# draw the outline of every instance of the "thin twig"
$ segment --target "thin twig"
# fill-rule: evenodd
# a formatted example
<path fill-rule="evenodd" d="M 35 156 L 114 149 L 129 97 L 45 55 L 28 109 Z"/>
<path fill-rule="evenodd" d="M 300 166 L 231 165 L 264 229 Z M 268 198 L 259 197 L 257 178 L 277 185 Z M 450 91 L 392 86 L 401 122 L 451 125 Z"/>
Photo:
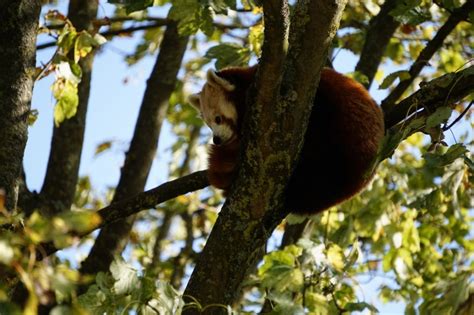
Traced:
<path fill-rule="evenodd" d="M 443 127 L 442 131 L 446 131 L 453 127 L 454 125 L 462 119 L 462 117 L 466 115 L 472 105 L 473 105 L 474 101 L 474 100 L 470 102 L 464 110 L 450 125 Z"/>

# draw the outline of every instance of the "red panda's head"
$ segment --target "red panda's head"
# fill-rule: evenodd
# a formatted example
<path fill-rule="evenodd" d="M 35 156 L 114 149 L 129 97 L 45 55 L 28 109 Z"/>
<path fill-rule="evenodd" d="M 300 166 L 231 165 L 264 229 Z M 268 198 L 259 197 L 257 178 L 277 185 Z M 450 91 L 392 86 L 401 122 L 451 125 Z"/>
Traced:
<path fill-rule="evenodd" d="M 215 145 L 224 145 L 231 142 L 237 138 L 237 126 L 238 114 L 236 105 L 232 100 L 232 93 L 236 91 L 236 86 L 227 80 L 220 76 L 213 70 L 207 71 L 207 80 L 200 93 L 189 96 L 189 101 L 201 114 L 204 121 L 210 128 L 213 134 L 213 141 Z"/>

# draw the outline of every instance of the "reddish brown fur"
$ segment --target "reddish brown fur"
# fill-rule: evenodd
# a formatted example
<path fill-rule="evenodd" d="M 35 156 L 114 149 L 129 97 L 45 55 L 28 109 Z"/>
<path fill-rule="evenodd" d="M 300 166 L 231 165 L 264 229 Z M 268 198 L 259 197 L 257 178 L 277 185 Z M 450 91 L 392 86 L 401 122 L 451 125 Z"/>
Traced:
<path fill-rule="evenodd" d="M 379 144 L 383 136 L 384 129 L 382 113 L 363 86 L 351 79 L 329 69 L 324 69 L 321 74 L 321 78 L 300 158 L 286 189 L 286 205 L 291 212 L 302 214 L 314 214 L 349 198 L 361 190 L 369 181 L 373 175 L 373 168 Z M 228 144 L 217 146 L 213 145 L 209 153 L 209 179 L 212 186 L 228 190 L 236 174 L 237 159 L 239 154 L 239 139 Z M 255 75 L 255 67 L 249 68 L 231 68 L 222 70 L 218 75 L 236 85 L 236 89 L 228 94 L 228 99 L 232 100 L 236 106 L 238 114 L 237 130 L 240 137 L 240 130 L 245 111 L 245 94 Z"/>

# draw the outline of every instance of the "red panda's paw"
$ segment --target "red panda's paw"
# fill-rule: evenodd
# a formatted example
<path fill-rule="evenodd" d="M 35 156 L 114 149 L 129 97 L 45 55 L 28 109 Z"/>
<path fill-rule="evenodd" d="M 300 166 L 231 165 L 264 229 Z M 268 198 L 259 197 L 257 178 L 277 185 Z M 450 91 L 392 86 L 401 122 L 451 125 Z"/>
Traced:
<path fill-rule="evenodd" d="M 215 187 L 226 191 L 229 189 L 234 179 L 235 172 L 219 172 L 208 170 L 208 176 L 210 184 Z"/>

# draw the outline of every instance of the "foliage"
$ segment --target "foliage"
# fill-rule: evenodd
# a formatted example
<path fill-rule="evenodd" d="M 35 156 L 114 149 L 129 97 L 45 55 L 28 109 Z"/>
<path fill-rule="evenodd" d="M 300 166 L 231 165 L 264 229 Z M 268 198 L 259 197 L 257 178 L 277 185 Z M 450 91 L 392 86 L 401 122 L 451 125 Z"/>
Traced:
<path fill-rule="evenodd" d="M 242 300 L 234 309 L 226 305 L 213 305 L 231 313 L 253 313 L 265 303 L 271 305 L 272 314 L 337 314 L 357 312 L 377 313 L 384 302 L 403 302 L 407 314 L 454 314 L 473 296 L 474 288 L 472 283 L 474 242 L 472 231 L 474 216 L 474 172 L 472 131 L 472 112 L 464 113 L 467 103 L 441 105 L 424 115 L 415 116 L 387 131 L 379 153 L 380 164 L 374 179 L 367 189 L 355 198 L 311 218 L 314 227 L 310 236 L 284 248 L 276 248 L 285 227 L 302 219 L 289 217 L 270 238 L 268 251 L 255 272 L 246 279 Z M 109 270 L 93 276 L 80 274 L 79 263 L 84 258 L 74 254 L 43 257 L 45 243 L 60 248 L 89 248 L 94 236 L 79 237 L 101 222 L 95 211 L 109 205 L 113 189 L 99 194 L 87 176 L 78 180 L 73 209 L 54 217 L 45 217 L 39 208 L 28 216 L 24 212 L 7 213 L 0 194 L 0 267 L 4 279 L 0 280 L 0 314 L 36 314 L 40 305 L 52 304 L 51 314 L 179 314 L 185 307 L 182 291 L 190 272 L 217 218 L 218 210 L 224 199 L 221 193 L 212 189 L 181 196 L 140 214 L 130 237 L 125 255 L 116 257 Z M 124 61 L 133 67 L 157 52 L 163 36 L 163 28 L 151 27 L 157 6 L 161 11 L 169 8 L 168 19 L 177 22 L 180 35 L 190 35 L 189 48 L 166 114 L 173 138 L 169 149 L 172 158 L 165 173 L 174 178 L 206 166 L 206 145 L 209 133 L 186 100 L 191 91 L 197 91 L 210 65 L 216 68 L 253 64 L 262 52 L 264 22 L 258 1 L 116 0 L 117 8 L 106 25 L 108 32 L 137 25 L 146 26 L 140 35 L 127 38 L 135 47 L 124 55 Z M 383 62 L 375 78 L 379 89 L 388 93 L 401 82 L 410 78 L 409 67 L 452 12 L 465 2 L 448 0 L 438 1 L 411 0 L 399 2 L 389 14 L 402 24 L 393 35 L 384 53 Z M 35 73 L 37 80 L 54 73 L 55 77 L 51 89 L 55 99 L 54 120 L 56 125 L 75 115 L 78 103 L 78 84 L 82 81 L 81 61 L 100 47 L 109 45 L 100 30 L 78 32 L 64 14 L 55 9 L 45 13 L 45 24 L 39 32 L 55 37 L 56 49 L 49 63 L 38 68 Z M 417 90 L 419 83 L 462 69 L 472 55 L 472 11 L 469 20 L 459 24 L 429 62 L 429 70 L 421 73 L 405 92 L 404 97 Z M 360 56 L 371 18 L 379 13 L 379 1 L 349 1 L 332 51 L 335 59 L 341 50 Z M 459 115 L 466 115 L 457 125 L 463 126 L 462 136 L 453 142 L 446 126 Z M 383 278 L 376 291 L 377 299 L 364 297 L 364 282 Z M 100 141 L 95 152 L 98 158 L 109 158 L 103 152 L 109 151 L 118 141 L 108 139 Z M 12 298 L 12 290 L 20 282 L 28 292 L 22 305 Z M 39 111 L 28 113 L 32 125 Z M 364 74 L 355 72 L 354 77 L 363 80 Z M 195 302 L 191 306 L 204 307 Z"/>

